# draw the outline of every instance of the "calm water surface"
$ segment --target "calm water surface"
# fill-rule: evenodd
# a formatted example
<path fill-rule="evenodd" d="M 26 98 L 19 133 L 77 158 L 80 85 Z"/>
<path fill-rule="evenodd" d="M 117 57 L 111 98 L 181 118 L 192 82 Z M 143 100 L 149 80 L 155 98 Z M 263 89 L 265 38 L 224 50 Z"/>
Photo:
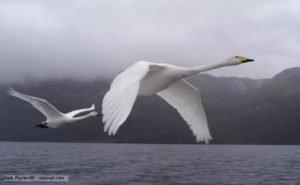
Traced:
<path fill-rule="evenodd" d="M 202 184 L 206 185 L 215 184 L 273 184 L 291 184 L 300 185 L 300 146 L 266 146 L 244 145 L 161 145 L 139 144 L 97 144 L 75 143 L 38 143 L 16 142 L 0 142 L 0 172 L 1 178 L 6 174 L 15 175 L 39 174 L 40 175 L 69 175 L 69 182 L 32 182 L 24 184 L 58 184 L 62 185 L 67 184 L 77 185 L 84 184 L 90 185 L 99 184 L 142 185 L 150 185 L 154 184 L 171 185 L 183 184 L 194 185 Z M 1 180 L 0 184 L 20 184 L 18 183 L 6 183 Z"/>

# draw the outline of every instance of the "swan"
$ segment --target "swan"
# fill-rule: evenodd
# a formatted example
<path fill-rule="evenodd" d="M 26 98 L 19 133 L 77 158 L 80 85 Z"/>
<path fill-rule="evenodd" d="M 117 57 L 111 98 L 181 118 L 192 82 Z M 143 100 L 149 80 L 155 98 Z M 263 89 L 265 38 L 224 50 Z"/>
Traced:
<path fill-rule="evenodd" d="M 155 95 L 155 93 L 176 109 L 181 116 L 189 126 L 198 143 L 199 142 L 203 141 L 207 144 L 212 138 L 209 129 L 205 112 L 201 101 L 201 97 L 198 89 L 183 79 L 189 76 L 202 72 L 226 66 L 233 66 L 253 61 L 255 60 L 240 56 L 234 56 L 222 62 L 217 63 L 205 66 L 191 67 L 180 67 L 163 63 L 153 63 L 144 61 L 140 61 L 135 63 L 116 76 L 112 82 L 109 90 L 105 95 L 103 99 L 102 106 L 103 122 L 105 122 L 104 131 L 109 133 L 107 135 L 115 135 L 119 128 L 125 121 L 129 115 L 138 95 L 143 96 Z"/>
<path fill-rule="evenodd" d="M 14 89 L 10 87 L 7 91 L 9 95 L 19 98 L 29 103 L 38 110 L 46 117 L 46 121 L 45 121 L 40 124 L 35 125 L 35 127 L 46 128 L 57 128 L 67 124 L 82 120 L 91 117 L 96 116 L 100 116 L 99 112 L 93 111 L 95 107 L 94 104 L 89 108 L 75 110 L 65 114 L 59 111 L 52 105 L 47 101 L 44 99 L 42 99 L 24 94 L 21 93 L 14 90 Z M 89 112 L 87 111 L 92 111 L 88 114 L 83 116 L 75 117 L 77 115 L 84 112 Z"/>

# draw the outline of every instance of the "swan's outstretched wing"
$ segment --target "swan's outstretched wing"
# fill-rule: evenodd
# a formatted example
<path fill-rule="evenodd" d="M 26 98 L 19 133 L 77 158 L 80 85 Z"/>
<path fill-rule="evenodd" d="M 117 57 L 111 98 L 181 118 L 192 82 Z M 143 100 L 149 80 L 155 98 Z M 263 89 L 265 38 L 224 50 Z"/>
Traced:
<path fill-rule="evenodd" d="M 187 123 L 192 131 L 194 136 L 196 137 L 197 142 L 204 141 L 207 143 L 212 139 L 208 127 L 206 115 L 203 107 L 201 101 L 201 97 L 198 89 L 194 87 L 190 84 L 184 80 L 180 80 L 168 88 L 158 93 L 157 94 L 161 97 L 177 110 L 179 113 Z"/>
<path fill-rule="evenodd" d="M 9 95 L 19 98 L 25 101 L 30 103 L 38 110 L 48 119 L 51 119 L 61 117 L 63 116 L 63 114 L 57 110 L 54 106 L 47 102 L 46 100 L 31 96 L 20 93 L 16 91 L 10 87 L 7 91 Z"/>
<path fill-rule="evenodd" d="M 111 85 L 110 89 L 105 95 L 102 104 L 103 121 L 105 122 L 104 131 L 108 131 L 109 136 L 116 133 L 118 129 L 128 117 L 131 111 L 137 97 L 141 80 L 145 77 L 151 68 L 151 64 L 147 62 L 137 62 L 118 75 L 113 81 Z M 153 69 L 154 71 L 159 69 Z"/>
<path fill-rule="evenodd" d="M 92 106 L 89 108 L 87 108 L 75 110 L 65 114 L 67 117 L 73 117 L 77 115 L 78 114 L 89 111 L 95 110 L 95 106 L 93 103 Z"/>

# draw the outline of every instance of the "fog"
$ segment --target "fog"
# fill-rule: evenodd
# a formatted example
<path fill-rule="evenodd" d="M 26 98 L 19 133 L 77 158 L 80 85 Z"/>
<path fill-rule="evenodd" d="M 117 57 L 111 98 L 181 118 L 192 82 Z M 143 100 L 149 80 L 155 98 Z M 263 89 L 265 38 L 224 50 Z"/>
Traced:
<path fill-rule="evenodd" d="M 234 76 L 256 78 L 269 78 L 286 68 L 299 66 L 300 31 L 300 1 L 288 0 L 284 1 L 268 0 L 263 1 L 255 0 L 251 1 L 229 0 L 225 1 L 217 0 L 153 0 L 149 1 L 131 0 L 36 0 L 1 0 L 0 5 L 0 82 L 19 82 L 28 79 L 66 78 L 83 79 L 91 79 L 103 77 L 111 78 L 129 65 L 137 61 L 142 60 L 167 63 L 182 66 L 188 66 L 203 65 L 221 61 L 233 55 L 242 55 L 257 60 L 253 63 L 219 69 L 208 73 L 220 76 Z"/>

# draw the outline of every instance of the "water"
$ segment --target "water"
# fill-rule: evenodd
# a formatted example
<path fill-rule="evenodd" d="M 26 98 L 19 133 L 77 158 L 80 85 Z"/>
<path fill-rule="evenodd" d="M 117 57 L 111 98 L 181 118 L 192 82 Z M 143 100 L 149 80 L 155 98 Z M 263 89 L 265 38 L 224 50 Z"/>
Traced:
<path fill-rule="evenodd" d="M 86 184 L 91 185 L 95 184 L 146 185 L 154 184 L 171 185 L 183 184 L 194 185 L 203 184 L 207 185 L 214 184 L 218 185 L 223 184 L 300 184 L 300 146 L 275 146 L 233 145 L 160 145 L 138 144 L 97 144 L 75 143 L 42 143 L 0 142 L 0 175 L 8 174 L 13 175 L 35 174 L 48 175 L 69 175 L 69 182 L 44 182 L 41 184 L 60 184 L 61 185 L 68 184 L 77 185 Z M 1 178 L 0 184 L 20 184 L 18 183 L 4 183 Z M 31 182 L 25 184 L 40 184 L 42 182 Z"/>

